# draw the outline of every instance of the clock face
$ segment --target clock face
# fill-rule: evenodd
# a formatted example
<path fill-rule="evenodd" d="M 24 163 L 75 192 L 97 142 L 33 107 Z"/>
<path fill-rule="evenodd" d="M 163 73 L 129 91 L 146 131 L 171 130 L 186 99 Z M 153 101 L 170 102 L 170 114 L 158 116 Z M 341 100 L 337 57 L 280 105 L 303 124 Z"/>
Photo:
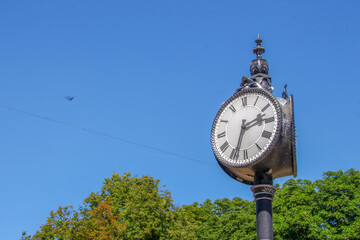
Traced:
<path fill-rule="evenodd" d="M 242 167 L 253 163 L 264 158 L 272 148 L 279 136 L 281 124 L 281 108 L 275 97 L 266 91 L 258 88 L 244 90 L 235 94 L 223 104 L 214 121 L 211 137 L 212 148 L 217 159 L 224 164 L 235 167 Z"/>

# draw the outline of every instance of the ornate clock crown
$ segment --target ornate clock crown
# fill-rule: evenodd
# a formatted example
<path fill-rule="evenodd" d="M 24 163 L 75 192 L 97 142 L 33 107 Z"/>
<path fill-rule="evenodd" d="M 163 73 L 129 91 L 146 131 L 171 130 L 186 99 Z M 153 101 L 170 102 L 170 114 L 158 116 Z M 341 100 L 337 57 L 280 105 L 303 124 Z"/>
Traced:
<path fill-rule="evenodd" d="M 253 48 L 253 53 L 257 55 L 257 58 L 253 60 L 252 61 L 250 65 L 250 70 L 251 76 L 250 78 L 244 77 L 243 76 L 242 81 L 239 89 L 236 90 L 236 92 L 242 91 L 242 90 L 250 88 L 261 88 L 271 92 L 273 91 L 273 87 L 271 85 L 271 78 L 268 74 L 269 70 L 269 66 L 268 62 L 264 59 L 263 60 L 262 55 L 265 51 L 265 48 L 261 45 L 262 41 L 258 34 L 258 38 L 254 41 L 258 44 Z"/>
<path fill-rule="evenodd" d="M 258 44 L 254 47 L 253 52 L 253 53 L 257 55 L 257 59 L 254 59 L 251 63 L 250 67 L 250 71 L 251 75 L 254 75 L 260 73 L 264 74 L 268 74 L 269 68 L 268 62 L 264 59 L 263 60 L 262 55 L 265 51 L 264 47 L 261 45 L 262 41 L 258 35 L 258 39 L 254 41 Z"/>

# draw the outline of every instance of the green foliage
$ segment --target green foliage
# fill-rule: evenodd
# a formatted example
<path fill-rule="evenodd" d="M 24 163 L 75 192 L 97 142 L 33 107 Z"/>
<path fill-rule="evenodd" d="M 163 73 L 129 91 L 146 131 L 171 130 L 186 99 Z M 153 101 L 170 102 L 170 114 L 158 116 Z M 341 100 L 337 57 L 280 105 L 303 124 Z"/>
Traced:
<path fill-rule="evenodd" d="M 191 205 L 181 207 L 179 211 L 183 212 L 184 217 L 191 223 L 189 230 L 196 234 L 196 239 L 252 239 L 256 238 L 256 224 L 255 207 L 254 203 L 238 198 L 232 200 L 226 199 L 220 199 L 213 202 L 207 200 L 202 204 L 195 203 Z"/>
<path fill-rule="evenodd" d="M 159 181 L 147 176 L 139 178 L 126 173 L 122 177 L 115 173 L 105 181 L 100 191 L 89 195 L 84 201 L 84 205 L 75 211 L 72 206 L 61 207 L 55 212 L 51 211 L 50 215 L 47 220 L 33 236 L 23 233 L 21 239 L 25 240 L 38 239 L 80 239 L 85 240 L 96 239 L 100 240 L 111 239 L 179 239 L 189 240 L 196 239 L 218 240 L 237 239 L 256 239 L 256 218 L 255 203 L 238 198 L 230 199 L 207 200 L 202 203 L 195 203 L 178 207 L 174 206 L 169 192 L 165 190 L 159 190 Z M 360 239 L 360 172 L 350 168 L 347 172 L 340 171 L 324 173 L 323 179 L 315 181 L 290 179 L 283 186 L 279 186 L 274 198 L 273 209 L 274 233 L 275 239 Z"/>
<path fill-rule="evenodd" d="M 191 233 L 182 231 L 183 227 L 179 217 L 173 205 L 169 191 L 159 191 L 159 181 L 147 176 L 139 178 L 130 176 L 132 175 L 126 172 L 122 177 L 116 174 L 105 180 L 100 192 L 90 194 L 84 201 L 84 206 L 81 206 L 76 212 L 71 205 L 64 208 L 60 207 L 56 212 L 52 211 L 45 224 L 41 226 L 40 230 L 32 236 L 23 233 L 22 239 L 68 239 L 77 240 L 96 239 L 100 240 L 105 239 L 176 239 L 176 235 L 184 239 L 190 239 Z"/>
<path fill-rule="evenodd" d="M 92 193 L 84 202 L 89 210 L 97 206 L 99 202 L 109 198 L 113 204 L 113 210 L 117 217 L 126 228 L 124 235 L 125 239 L 158 239 L 166 235 L 167 230 L 167 226 L 171 225 L 172 212 L 173 204 L 168 191 L 159 191 L 159 181 L 147 176 L 143 176 L 142 178 L 131 178 L 131 174 L 127 173 L 122 177 L 117 174 L 113 174 L 110 179 L 106 179 L 104 185 L 99 193 Z"/>
<path fill-rule="evenodd" d="M 308 180 L 296 180 L 290 179 L 276 192 L 276 196 L 273 203 L 274 235 L 276 239 L 356 239 L 360 239 L 360 172 L 353 169 L 344 172 L 340 170 L 336 172 L 327 172 L 323 174 L 323 179 L 312 182 Z"/>
<path fill-rule="evenodd" d="M 350 169 L 344 173 L 343 171 L 331 172 L 327 172 L 323 175 L 325 179 L 315 181 L 314 184 L 317 190 L 316 198 L 313 200 L 317 203 L 316 206 L 319 217 L 323 218 L 322 227 L 327 234 L 327 239 L 360 239 L 360 172 L 353 169 Z"/>
<path fill-rule="evenodd" d="M 290 179 L 277 191 L 274 199 L 273 206 L 274 236 L 277 236 L 277 239 L 325 239 L 321 234 L 321 220 L 318 216 L 314 207 L 315 204 L 314 199 L 316 192 L 314 184 L 308 180 L 296 180 Z"/>
<path fill-rule="evenodd" d="M 46 223 L 41 226 L 41 230 L 36 233 L 33 237 L 27 236 L 24 232 L 22 239 L 75 239 L 91 239 L 85 235 L 87 230 L 85 226 L 89 223 L 86 221 L 81 221 L 81 213 L 74 211 L 72 206 L 68 206 L 66 207 L 61 207 L 56 211 L 51 211 Z"/>

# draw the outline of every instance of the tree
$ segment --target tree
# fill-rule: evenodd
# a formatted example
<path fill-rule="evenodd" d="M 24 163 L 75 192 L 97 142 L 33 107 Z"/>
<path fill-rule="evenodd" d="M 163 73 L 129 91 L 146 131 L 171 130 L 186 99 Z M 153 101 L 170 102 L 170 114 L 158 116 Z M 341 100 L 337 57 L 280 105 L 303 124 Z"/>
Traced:
<path fill-rule="evenodd" d="M 345 172 L 341 171 L 333 172 L 330 171 L 323 174 L 323 179 L 312 182 L 308 180 L 288 180 L 276 193 L 273 206 L 274 214 L 274 235 L 276 239 L 360 239 L 360 172 L 352 169 Z"/>
<path fill-rule="evenodd" d="M 127 229 L 123 232 L 125 238 L 140 239 L 158 239 L 166 234 L 167 230 L 167 226 L 171 224 L 171 215 L 173 206 L 169 191 L 159 191 L 159 181 L 147 176 L 143 176 L 142 178 L 131 178 L 131 174 L 127 173 L 122 177 L 117 174 L 113 174 L 110 179 L 106 179 L 100 193 L 93 193 L 86 199 L 84 201 L 88 209 L 93 209 L 102 201 L 109 199 L 113 204 L 113 210 L 117 217 L 126 228 Z"/>
<path fill-rule="evenodd" d="M 321 225 L 322 219 L 318 216 L 314 200 L 316 192 L 314 184 L 309 180 L 298 179 L 300 180 L 289 179 L 280 189 L 279 186 L 274 199 L 273 205 L 274 233 L 275 239 L 324 239 L 321 233 L 322 232 Z"/>
<path fill-rule="evenodd" d="M 214 201 L 208 200 L 201 204 L 197 203 L 187 206 L 183 206 L 178 210 L 184 212 L 184 216 L 191 224 L 187 231 L 193 231 L 197 237 L 193 239 L 214 239 L 219 240 L 224 239 L 252 239 L 256 238 L 256 224 L 255 207 L 254 203 L 238 198 L 231 200 L 225 198 Z"/>
<path fill-rule="evenodd" d="M 174 206 L 169 192 L 165 190 L 159 190 L 159 181 L 147 176 L 139 178 L 127 173 L 122 176 L 114 174 L 105 181 L 99 192 L 92 193 L 84 200 L 84 204 L 78 210 L 74 210 L 72 206 L 61 207 L 56 211 L 51 213 L 46 222 L 33 236 L 23 233 L 22 239 L 57 239 L 86 240 L 95 239 L 99 240 L 112 239 L 182 239 L 186 240 L 199 239 L 213 240 L 242 239 L 256 239 L 256 224 L 255 203 L 239 198 L 229 199 L 207 200 L 202 203 L 195 203 L 178 207 Z M 360 172 L 350 168 L 347 172 L 340 171 L 324 173 L 323 178 L 314 182 L 301 179 L 296 180 L 291 179 L 278 188 L 274 198 L 273 206 L 274 238 L 298 240 L 303 239 L 360 239 Z"/>
<path fill-rule="evenodd" d="M 175 222 L 179 219 L 175 213 L 176 211 L 169 192 L 165 190 L 159 190 L 159 181 L 147 176 L 144 176 L 140 178 L 132 177 L 130 173 L 125 173 L 121 178 L 117 173 L 105 180 L 100 192 L 90 194 L 84 201 L 84 206 L 81 206 L 76 212 L 71 205 L 64 208 L 60 207 L 56 212 L 52 211 L 45 224 L 41 226 L 40 231 L 36 232 L 32 237 L 23 233 L 22 239 L 112 239 L 167 239 L 172 236 L 183 236 L 185 239 L 188 234 L 181 231 L 182 225 Z"/>
<path fill-rule="evenodd" d="M 331 171 L 324 173 L 324 179 L 315 181 L 314 184 L 317 190 L 315 201 L 319 217 L 323 219 L 322 226 L 323 230 L 327 233 L 327 239 L 360 239 L 360 172 L 353 169 L 351 169 L 345 172 L 342 171 L 332 172 Z"/>

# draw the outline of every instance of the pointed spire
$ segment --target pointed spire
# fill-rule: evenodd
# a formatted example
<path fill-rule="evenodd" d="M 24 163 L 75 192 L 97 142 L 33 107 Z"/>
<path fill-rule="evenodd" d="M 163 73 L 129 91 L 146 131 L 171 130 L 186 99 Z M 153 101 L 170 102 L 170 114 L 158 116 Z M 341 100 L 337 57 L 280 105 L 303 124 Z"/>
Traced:
<path fill-rule="evenodd" d="M 261 45 L 262 41 L 260 38 L 259 34 L 258 37 L 255 41 L 257 45 L 254 47 L 253 52 L 253 53 L 257 55 L 257 58 L 252 61 L 250 68 L 251 75 L 254 75 L 260 73 L 264 74 L 268 74 L 269 67 L 267 62 L 266 60 L 262 58 L 262 54 L 265 52 L 265 48 Z"/>
<path fill-rule="evenodd" d="M 259 33 L 258 36 L 257 40 L 254 41 L 257 43 L 257 46 L 254 47 L 253 52 L 255 54 L 256 54 L 258 59 L 260 59 L 263 57 L 261 56 L 265 51 L 265 50 L 263 46 L 261 45 L 262 41 L 259 36 Z"/>
<path fill-rule="evenodd" d="M 261 88 L 266 90 L 270 92 L 270 94 L 273 90 L 273 87 L 271 85 L 271 78 L 268 74 L 269 68 L 268 62 L 264 59 L 263 60 L 262 55 L 265 51 L 264 47 L 261 45 L 262 41 L 259 35 L 258 34 L 258 38 L 255 41 L 257 45 L 254 47 L 253 51 L 257 56 L 257 58 L 253 60 L 252 61 L 250 65 L 250 71 L 251 75 L 249 78 L 245 77 L 243 77 L 240 86 L 235 92 L 239 92 L 245 89 L 252 88 Z"/>

